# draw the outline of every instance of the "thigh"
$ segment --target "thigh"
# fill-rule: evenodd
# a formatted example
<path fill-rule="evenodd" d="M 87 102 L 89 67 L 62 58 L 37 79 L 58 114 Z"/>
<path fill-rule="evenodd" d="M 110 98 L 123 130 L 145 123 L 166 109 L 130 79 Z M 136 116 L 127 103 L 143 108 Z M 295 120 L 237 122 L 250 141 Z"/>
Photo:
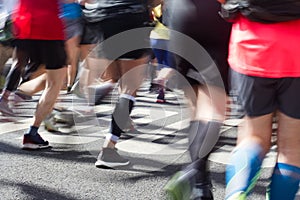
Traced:
<path fill-rule="evenodd" d="M 53 89 L 51 90 L 59 91 L 61 87 L 66 76 L 66 74 L 67 70 L 66 67 L 63 68 L 49 70 L 46 70 L 46 90 Z"/>

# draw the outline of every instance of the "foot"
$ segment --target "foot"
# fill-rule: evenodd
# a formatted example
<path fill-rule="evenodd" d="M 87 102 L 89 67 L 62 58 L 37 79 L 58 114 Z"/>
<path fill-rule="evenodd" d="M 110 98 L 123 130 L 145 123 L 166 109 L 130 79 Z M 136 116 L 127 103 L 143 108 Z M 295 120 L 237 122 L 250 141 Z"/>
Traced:
<path fill-rule="evenodd" d="M 196 170 L 189 170 L 187 171 L 180 171 L 175 174 L 168 182 L 164 188 L 167 193 L 169 199 L 174 200 L 189 200 L 192 193 L 193 183 L 193 177 L 195 176 L 196 172 Z"/>
<path fill-rule="evenodd" d="M 23 145 L 22 149 L 39 149 L 48 148 L 49 146 L 49 142 L 44 140 L 38 133 L 34 135 L 28 134 L 24 134 L 23 139 Z"/>
<path fill-rule="evenodd" d="M 159 103 L 165 103 L 166 102 L 165 97 L 165 93 L 163 88 L 160 88 L 158 92 L 158 94 L 156 102 Z"/>
<path fill-rule="evenodd" d="M 51 116 L 47 118 L 43 121 L 44 123 L 45 129 L 50 132 L 59 132 L 59 128 L 55 125 L 55 122 L 53 116 Z"/>
<path fill-rule="evenodd" d="M 70 126 L 74 126 L 75 124 L 74 120 L 75 114 L 73 112 L 69 112 L 65 111 L 67 112 L 61 112 L 54 115 L 54 121 L 58 123 L 61 123 L 66 124 Z"/>
<path fill-rule="evenodd" d="M 32 96 L 22 93 L 20 90 L 17 90 L 14 94 L 14 102 L 17 103 L 26 101 L 31 100 L 32 100 Z"/>
<path fill-rule="evenodd" d="M 101 168 L 101 167 L 106 168 L 113 168 L 117 167 L 124 166 L 128 165 L 130 163 L 129 160 L 124 158 L 120 155 L 118 153 L 116 149 L 108 148 L 103 148 L 100 153 L 95 164 L 95 166 Z"/>
<path fill-rule="evenodd" d="M 67 94 L 71 94 L 72 92 L 71 93 L 72 87 L 73 86 L 67 86 Z"/>
<path fill-rule="evenodd" d="M 149 92 L 152 93 L 158 93 L 159 88 L 159 84 L 153 83 L 152 82 L 149 88 Z"/>
<path fill-rule="evenodd" d="M 0 100 L 0 112 L 4 115 L 11 116 L 15 116 L 14 112 L 12 110 L 9 106 L 7 101 L 2 100 L 1 102 Z"/>
<path fill-rule="evenodd" d="M 199 171 L 195 169 L 191 168 L 187 168 L 182 171 L 177 172 L 170 180 L 165 187 L 165 189 L 170 199 L 175 200 L 213 200 L 213 194 L 211 190 L 212 188 L 211 182 L 207 180 L 203 183 L 199 183 L 200 181 L 195 178 L 199 175 Z"/>

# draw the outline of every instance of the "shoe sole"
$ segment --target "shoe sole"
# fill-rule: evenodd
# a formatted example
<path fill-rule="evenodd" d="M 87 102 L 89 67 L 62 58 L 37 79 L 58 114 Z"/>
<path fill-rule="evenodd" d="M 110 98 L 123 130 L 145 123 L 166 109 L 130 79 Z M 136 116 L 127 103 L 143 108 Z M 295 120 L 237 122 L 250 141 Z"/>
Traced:
<path fill-rule="evenodd" d="M 166 103 L 166 100 L 158 99 L 155 101 L 158 103 Z"/>
<path fill-rule="evenodd" d="M 109 168 L 113 168 L 117 167 L 126 166 L 130 164 L 130 163 L 129 161 L 125 163 L 113 163 L 102 161 L 97 161 L 95 164 L 96 167 L 101 168 L 106 168 L 104 167 Z"/>
<path fill-rule="evenodd" d="M 41 145 L 29 143 L 26 143 L 25 145 L 24 143 L 22 149 L 25 150 L 33 150 L 42 149 L 51 148 L 51 146 L 47 145 Z"/>

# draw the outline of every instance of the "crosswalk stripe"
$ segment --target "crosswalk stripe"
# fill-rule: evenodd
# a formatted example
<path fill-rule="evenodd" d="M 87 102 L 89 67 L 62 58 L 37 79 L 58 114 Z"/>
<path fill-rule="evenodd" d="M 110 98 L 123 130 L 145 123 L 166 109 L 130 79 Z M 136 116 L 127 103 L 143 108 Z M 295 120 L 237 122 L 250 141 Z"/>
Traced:
<path fill-rule="evenodd" d="M 174 143 L 168 144 L 169 145 L 163 144 L 159 144 L 150 142 L 163 137 L 161 134 L 143 134 L 141 135 L 136 135 L 134 138 L 120 142 L 118 146 L 119 149 L 127 152 L 143 154 L 176 154 L 181 153 L 187 149 L 187 137 Z M 172 129 L 176 130 L 180 130 L 186 127 L 188 123 L 189 120 L 184 120 L 163 127 L 167 130 L 163 130 L 164 135 L 167 135 L 174 134 L 174 131 L 169 131 Z"/>
<path fill-rule="evenodd" d="M 169 98 L 169 102 L 173 102 L 175 107 L 180 105 L 180 110 L 168 107 L 164 104 L 156 104 L 156 94 L 149 94 L 147 91 L 148 84 L 145 84 L 142 89 L 137 98 L 137 105 L 131 115 L 136 127 L 142 134 L 137 134 L 132 137 L 121 139 L 117 146 L 120 150 L 132 153 L 159 155 L 174 155 L 186 152 L 188 143 L 188 138 L 180 132 L 189 125 L 189 121 L 188 117 L 175 119 L 175 117 L 183 112 L 188 112 L 187 106 L 181 106 L 185 99 L 182 93 L 167 93 L 165 98 Z M 112 98 L 108 98 L 104 103 L 99 106 L 94 107 L 94 112 L 99 114 L 94 120 L 82 123 L 76 122 L 76 132 L 67 134 L 61 134 L 61 135 L 50 133 L 42 128 L 39 130 L 42 136 L 51 143 L 55 144 L 71 144 L 69 145 L 85 144 L 89 145 L 89 143 L 104 139 L 110 128 L 104 126 L 108 125 L 111 120 L 111 114 L 114 108 L 114 104 L 116 100 L 116 95 Z M 18 123 L 10 122 L 0 123 L 0 135 L 11 132 L 19 131 L 28 128 L 33 118 L 18 120 Z M 234 116 L 238 116 L 240 107 L 230 102 L 227 106 L 229 111 L 227 115 L 232 118 L 225 120 L 225 126 L 222 127 L 221 134 L 234 127 L 238 126 L 242 121 L 241 119 L 235 119 Z M 230 145 L 221 145 L 216 151 L 211 154 L 210 160 L 219 163 L 228 164 L 228 158 L 234 146 Z M 267 156 L 262 167 L 271 167 L 276 157 L 276 150 L 272 150 Z M 85 110 L 92 108 L 83 103 L 77 102 L 72 100 L 72 104 L 75 108 Z M 67 105 L 70 100 L 71 96 L 63 95 L 58 99 L 62 105 Z M 171 117 L 175 120 L 168 121 Z M 22 136 L 15 139 L 21 140 Z M 92 133 L 90 130 L 96 130 Z M 166 143 L 163 142 L 166 138 Z"/>
<path fill-rule="evenodd" d="M 32 119 L 30 118 L 31 119 L 26 119 L 18 121 L 17 123 L 13 122 L 1 123 L 0 126 L 0 131 L 1 129 L 0 135 L 3 134 L 5 134 L 11 132 L 19 131 L 24 129 L 29 128 L 30 124 L 31 122 L 32 124 Z"/>

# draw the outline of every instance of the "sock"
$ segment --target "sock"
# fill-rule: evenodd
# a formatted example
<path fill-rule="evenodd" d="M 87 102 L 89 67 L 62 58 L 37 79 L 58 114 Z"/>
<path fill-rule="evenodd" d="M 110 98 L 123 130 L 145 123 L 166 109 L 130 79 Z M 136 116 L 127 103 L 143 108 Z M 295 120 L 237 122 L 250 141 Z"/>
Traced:
<path fill-rule="evenodd" d="M 226 194 L 225 199 L 229 198 L 232 195 L 241 192 L 248 196 L 251 189 L 252 189 L 258 178 L 261 165 L 264 157 L 262 148 L 259 144 L 255 143 L 247 143 L 249 144 L 244 144 L 238 147 L 234 150 L 230 159 L 230 163 L 226 169 Z"/>
<path fill-rule="evenodd" d="M 281 163 L 276 163 L 272 176 L 271 181 L 269 188 L 270 199 L 273 200 L 283 200 L 281 199 L 288 200 L 294 200 L 299 187 L 300 175 L 300 168 L 298 167 L 287 164 Z"/>
<path fill-rule="evenodd" d="M 128 125 L 130 114 L 133 108 L 134 104 L 134 97 L 129 95 L 121 95 L 118 102 L 117 102 L 116 106 L 112 115 L 112 118 L 110 132 L 111 133 L 119 138 L 124 131 L 122 130 Z"/>
<path fill-rule="evenodd" d="M 31 126 L 30 127 L 28 131 L 28 134 L 32 135 L 36 135 L 38 131 L 39 127 Z"/>
<path fill-rule="evenodd" d="M 219 137 L 219 133 L 222 123 L 213 121 L 206 122 L 204 121 L 191 121 L 189 131 L 189 150 L 192 161 L 195 161 L 199 159 L 199 158 L 203 158 L 207 156 L 211 151 L 217 142 Z"/>

